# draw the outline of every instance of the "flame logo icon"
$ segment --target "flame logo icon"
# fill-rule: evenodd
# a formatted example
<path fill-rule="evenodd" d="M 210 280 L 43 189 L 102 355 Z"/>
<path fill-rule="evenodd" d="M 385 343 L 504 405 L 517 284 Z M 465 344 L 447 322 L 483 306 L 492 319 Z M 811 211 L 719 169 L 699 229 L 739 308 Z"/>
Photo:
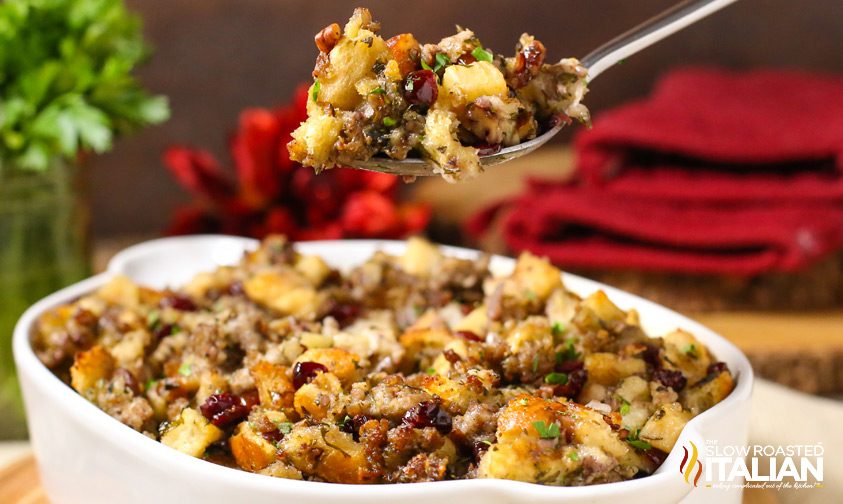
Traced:
<path fill-rule="evenodd" d="M 696 468 L 696 474 L 693 479 L 693 484 L 696 488 L 700 479 L 702 474 L 702 465 L 698 458 L 698 447 L 692 442 L 690 442 L 691 448 L 690 453 L 687 447 L 683 447 L 684 452 L 684 456 L 680 464 L 680 474 L 682 474 L 686 483 L 691 483 L 691 476 Z"/>

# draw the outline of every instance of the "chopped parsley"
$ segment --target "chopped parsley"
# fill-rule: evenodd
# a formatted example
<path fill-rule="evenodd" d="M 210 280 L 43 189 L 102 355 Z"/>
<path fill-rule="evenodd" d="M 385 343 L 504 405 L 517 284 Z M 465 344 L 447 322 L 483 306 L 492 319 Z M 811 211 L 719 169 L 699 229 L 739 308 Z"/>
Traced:
<path fill-rule="evenodd" d="M 339 427 L 343 428 L 344 429 L 351 421 L 352 423 L 352 418 L 348 415 L 346 414 L 342 420 L 338 423 Z"/>
<path fill-rule="evenodd" d="M 560 433 L 560 428 L 558 424 L 554 423 L 547 424 L 543 421 L 537 421 L 532 424 L 538 433 L 541 439 L 555 439 L 559 437 Z"/>
<path fill-rule="evenodd" d="M 640 428 L 630 432 L 627 437 L 626 442 L 631 446 L 639 450 L 645 451 L 651 449 L 652 447 L 649 443 L 640 439 L 639 438 Z"/>
<path fill-rule="evenodd" d="M 370 94 L 384 94 L 387 92 L 383 88 L 379 86 L 371 91 L 370 90 Z"/>
<path fill-rule="evenodd" d="M 147 391 L 154 387 L 156 385 L 157 381 L 158 380 L 152 379 L 150 379 L 146 381 L 145 386 L 145 390 Z"/>
<path fill-rule="evenodd" d="M 565 348 L 561 350 L 556 353 L 556 360 L 558 364 L 564 361 L 571 361 L 576 360 L 580 357 L 580 353 L 575 350 L 573 339 L 568 339 L 565 344 Z"/>
<path fill-rule="evenodd" d="M 147 318 L 147 326 L 153 330 L 157 329 L 160 323 L 160 312 L 156 310 L 153 310 L 148 313 Z"/>
<path fill-rule="evenodd" d="M 477 46 L 471 53 L 474 58 L 478 61 L 482 61 L 491 62 L 493 61 L 493 54 L 485 49 L 481 46 Z"/>
<path fill-rule="evenodd" d="M 579 454 L 575 451 L 571 451 L 567 456 L 570 460 L 574 461 L 578 461 L 580 457 L 579 458 Z"/>
<path fill-rule="evenodd" d="M 177 324 L 173 324 L 171 327 L 170 332 L 171 336 L 173 334 L 176 334 L 182 332 L 183 329 Z"/>
<path fill-rule="evenodd" d="M 555 322 L 552 326 L 552 332 L 553 336 L 560 336 L 564 334 L 566 330 L 566 328 L 563 324 L 559 322 Z"/>
<path fill-rule="evenodd" d="M 293 425 L 291 422 L 280 422 L 276 423 L 277 426 L 279 431 L 284 434 L 288 434 L 292 431 Z"/>
<path fill-rule="evenodd" d="M 548 384 L 556 384 L 563 385 L 567 384 L 568 380 L 568 375 L 565 373 L 557 372 L 553 372 L 545 376 L 544 382 Z"/>
<path fill-rule="evenodd" d="M 682 351 L 687 355 L 692 358 L 694 358 L 698 357 L 697 347 L 693 344 L 688 344 L 688 345 L 684 347 Z"/>
<path fill-rule="evenodd" d="M 388 127 L 394 127 L 397 123 L 396 119 L 395 119 L 391 117 L 385 117 L 383 120 L 383 124 Z"/>
<path fill-rule="evenodd" d="M 321 85 L 318 79 L 314 79 L 314 83 L 312 88 L 311 95 L 312 101 L 316 102 L 321 88 Z"/>
<path fill-rule="evenodd" d="M 435 57 L 435 65 L 433 69 L 434 73 L 439 73 L 439 71 L 443 69 L 451 63 L 451 62 L 447 55 L 443 53 L 437 53 Z"/>
<path fill-rule="evenodd" d="M 622 398 L 619 397 L 621 404 L 619 408 L 619 413 L 623 416 L 629 414 L 630 410 L 630 403 L 626 400 Z"/>
<path fill-rule="evenodd" d="M 436 369 L 432 367 L 430 367 L 426 369 L 426 374 L 430 375 L 434 375 L 437 374 L 436 371 Z"/>
<path fill-rule="evenodd" d="M 178 369 L 178 374 L 182 375 L 183 376 L 190 376 L 192 372 L 191 365 L 189 362 L 183 362 Z"/>

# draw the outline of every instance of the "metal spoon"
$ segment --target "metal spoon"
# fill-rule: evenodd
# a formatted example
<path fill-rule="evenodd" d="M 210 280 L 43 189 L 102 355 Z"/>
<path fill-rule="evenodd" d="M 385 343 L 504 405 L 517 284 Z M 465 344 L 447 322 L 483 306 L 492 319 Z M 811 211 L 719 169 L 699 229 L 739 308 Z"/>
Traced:
<path fill-rule="evenodd" d="M 604 44 L 597 48 L 580 60 L 581 64 L 588 70 L 588 82 L 592 81 L 605 70 L 632 55 L 723 8 L 738 0 L 685 0 Z M 411 177 L 436 175 L 432 164 L 428 159 L 412 158 L 397 160 L 385 157 L 374 157 L 365 161 L 356 161 L 345 164 L 355 168 Z M 564 125 L 560 124 L 531 140 L 505 148 L 494 154 L 480 157 L 482 167 L 488 167 L 512 160 L 530 153 L 548 141 L 561 130 Z"/>

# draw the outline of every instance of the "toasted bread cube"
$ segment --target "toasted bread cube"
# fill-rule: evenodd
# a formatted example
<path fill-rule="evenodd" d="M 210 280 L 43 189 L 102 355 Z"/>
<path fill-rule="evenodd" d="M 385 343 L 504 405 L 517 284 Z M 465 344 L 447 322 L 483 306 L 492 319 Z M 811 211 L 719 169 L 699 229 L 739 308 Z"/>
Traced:
<path fill-rule="evenodd" d="M 584 361 L 584 366 L 588 373 L 589 380 L 602 385 L 615 385 L 621 380 L 627 377 L 638 374 L 643 374 L 646 369 L 646 363 L 641 359 L 635 358 L 621 357 L 612 353 L 607 353 L 597 352 L 585 356 Z"/>
<path fill-rule="evenodd" d="M 100 380 L 105 380 L 111 377 L 115 367 L 115 361 L 110 352 L 100 345 L 97 345 L 88 350 L 78 353 L 75 358 L 74 362 L 70 369 L 71 381 L 71 386 L 78 392 L 84 396 L 87 391 L 95 387 Z"/>
<path fill-rule="evenodd" d="M 298 425 L 280 442 L 279 447 L 285 458 L 285 462 L 308 474 L 315 474 L 324 480 L 339 483 L 366 483 L 366 456 L 362 445 L 354 441 L 351 435 L 340 431 L 336 426 L 327 426 L 323 425 L 310 426 Z M 313 457 L 313 453 L 319 453 L 317 464 Z"/>
<path fill-rule="evenodd" d="M 244 421 L 239 424 L 229 441 L 231 451 L 238 465 L 243 469 L 251 472 L 255 472 L 265 468 L 275 461 L 276 457 L 276 449 L 275 445 L 267 440 L 257 432 L 250 426 L 248 421 Z"/>
<path fill-rule="evenodd" d="M 706 347 L 691 334 L 682 330 L 676 330 L 664 336 L 664 352 L 668 367 L 676 368 L 684 373 L 690 383 L 695 383 L 702 379 L 706 376 L 708 367 L 712 362 L 712 358 Z"/>
<path fill-rule="evenodd" d="M 459 122 L 455 114 L 449 110 L 433 109 L 428 112 L 425 122 L 425 133 L 421 143 L 426 155 L 437 164 L 436 170 L 449 182 L 470 178 L 480 174 L 483 170 L 479 160 L 477 149 L 461 145 L 456 134 Z"/>
<path fill-rule="evenodd" d="M 260 361 L 251 368 L 250 372 L 254 380 L 259 395 L 260 403 L 264 408 L 279 409 L 284 409 L 292 407 L 295 390 L 287 372 L 287 368 L 264 361 Z"/>
<path fill-rule="evenodd" d="M 366 29 L 351 29 L 347 26 L 345 34 L 330 51 L 329 58 L 329 64 L 318 76 L 320 88 L 316 101 L 321 104 L 329 104 L 336 108 L 343 110 L 352 110 L 360 103 L 361 97 L 355 86 L 356 82 L 373 74 L 372 68 L 379 59 L 385 63 L 389 58 L 390 54 L 386 44 L 381 37 Z M 356 35 L 350 34 L 356 31 Z"/>
<path fill-rule="evenodd" d="M 295 362 L 316 362 L 325 366 L 329 372 L 336 376 L 345 388 L 350 387 L 352 383 L 359 381 L 362 377 L 363 371 L 360 365 L 360 357 L 355 354 L 339 348 L 311 348 L 299 356 Z"/>
<path fill-rule="evenodd" d="M 667 453 L 671 451 L 685 425 L 692 417 L 691 413 L 683 409 L 681 404 L 678 403 L 662 404 L 646 422 L 639 433 L 639 439 L 648 442 L 654 447 Z"/>
<path fill-rule="evenodd" d="M 134 308 L 139 305 L 140 295 L 140 290 L 138 285 L 125 275 L 116 275 L 97 291 L 98 296 L 111 304 L 123 306 L 129 308 Z"/>
<path fill-rule="evenodd" d="M 317 421 L 323 420 L 334 421 L 341 412 L 344 406 L 341 402 L 342 386 L 338 378 L 332 373 L 317 373 L 310 383 L 303 384 L 294 394 L 294 408 L 299 415 L 308 416 Z"/>
<path fill-rule="evenodd" d="M 398 65 L 401 77 L 405 76 L 417 68 L 419 63 L 421 47 L 419 43 L 412 34 L 404 33 L 393 37 L 387 40 L 386 44 L 394 61 L 396 61 Z"/>
<path fill-rule="evenodd" d="M 300 255 L 295 264 L 295 269 L 315 287 L 319 287 L 325 279 L 331 273 L 331 269 L 321 257 L 314 255 Z"/>
<path fill-rule="evenodd" d="M 626 313 L 615 305 L 602 290 L 598 290 L 583 300 L 582 304 L 594 311 L 601 320 L 613 322 L 621 322 L 625 321 L 627 317 Z"/>
<path fill-rule="evenodd" d="M 482 338 L 486 334 L 489 322 L 488 317 L 488 310 L 486 305 L 481 305 L 475 308 L 454 325 L 453 331 L 469 331 L 481 337 Z"/>
<path fill-rule="evenodd" d="M 698 383 L 683 390 L 680 396 L 680 400 L 684 406 L 696 415 L 710 408 L 724 399 L 730 394 L 734 387 L 734 380 L 729 372 L 723 371 L 714 376 L 709 379 L 707 378 Z"/>
<path fill-rule="evenodd" d="M 309 166 L 324 167 L 334 166 L 336 153 L 334 147 L 342 127 L 342 122 L 339 118 L 323 113 L 317 113 L 309 116 L 292 134 L 292 140 L 288 145 L 289 153 L 292 160 Z"/>
<path fill-rule="evenodd" d="M 482 96 L 494 96 L 503 97 L 507 96 L 508 90 L 504 77 L 500 70 L 491 63 L 484 61 L 479 61 L 466 65 L 451 65 L 446 68 L 443 76 L 440 96 L 448 100 L 454 107 L 467 104 Z"/>
<path fill-rule="evenodd" d="M 179 417 L 161 437 L 161 442 L 170 447 L 194 457 L 201 457 L 209 445 L 220 439 L 223 433 L 220 429 L 213 425 L 198 411 L 192 408 L 185 408 Z"/>
<path fill-rule="evenodd" d="M 244 290 L 249 298 L 284 315 L 307 316 L 312 316 L 318 307 L 319 297 L 317 292 L 309 282 L 296 272 L 291 270 L 283 270 L 279 271 L 265 271 L 257 274 L 247 280 L 244 284 Z"/>
<path fill-rule="evenodd" d="M 424 238 L 418 237 L 412 237 L 407 240 L 405 252 L 400 259 L 400 265 L 403 270 L 409 274 L 421 277 L 427 277 L 441 261 L 443 256 L 439 248 Z"/>
<path fill-rule="evenodd" d="M 512 277 L 516 282 L 516 287 L 519 291 L 513 295 L 534 297 L 542 301 L 547 300 L 553 291 L 562 287 L 561 271 L 550 263 L 547 258 L 538 257 L 526 251 L 519 255 Z"/>

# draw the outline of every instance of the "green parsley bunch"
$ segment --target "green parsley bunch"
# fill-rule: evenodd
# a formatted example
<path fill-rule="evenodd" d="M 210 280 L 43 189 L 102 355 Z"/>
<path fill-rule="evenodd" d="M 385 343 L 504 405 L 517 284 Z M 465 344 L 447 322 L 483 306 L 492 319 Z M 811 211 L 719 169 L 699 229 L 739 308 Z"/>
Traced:
<path fill-rule="evenodd" d="M 138 127 L 162 122 L 170 116 L 166 97 L 148 95 L 132 74 L 133 69 L 149 54 L 142 37 L 140 19 L 127 10 L 122 0 L 6 0 L 0 4 L 0 173 L 11 168 L 39 171 L 47 169 L 57 157 L 74 163 L 82 152 L 103 153 L 111 148 L 115 137 Z"/>

